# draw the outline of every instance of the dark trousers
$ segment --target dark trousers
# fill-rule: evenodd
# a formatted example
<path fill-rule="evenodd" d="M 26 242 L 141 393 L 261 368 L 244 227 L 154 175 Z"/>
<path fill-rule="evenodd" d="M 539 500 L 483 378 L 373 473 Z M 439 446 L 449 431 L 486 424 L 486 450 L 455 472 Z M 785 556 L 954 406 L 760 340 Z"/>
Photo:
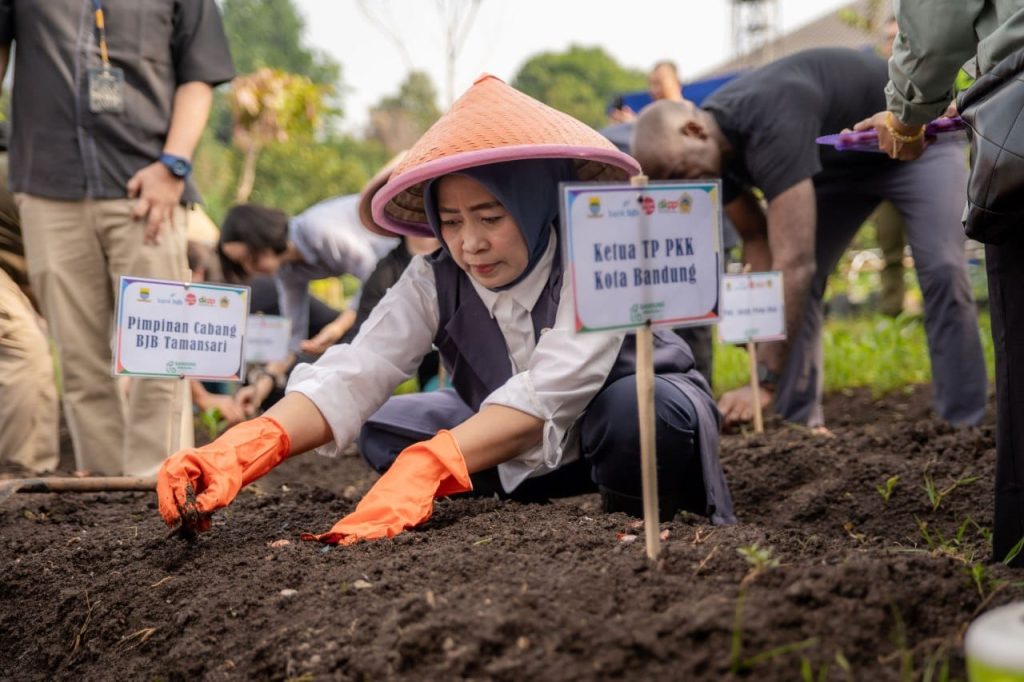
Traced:
<path fill-rule="evenodd" d="M 985 414 L 987 386 L 984 359 L 977 323 L 977 312 L 967 275 L 963 228 L 959 218 L 963 209 L 967 170 L 958 144 L 935 145 L 913 163 L 895 165 L 882 172 L 846 172 L 841 176 L 821 174 L 815 178 L 817 225 L 815 247 L 816 268 L 800 329 L 790 340 L 788 358 L 774 397 L 775 409 L 785 420 L 815 426 L 825 423 L 821 406 L 823 390 L 822 302 L 828 278 L 861 225 L 883 199 L 891 201 L 904 218 L 906 237 L 910 245 L 924 300 L 924 322 L 933 379 L 935 412 L 942 418 L 954 424 L 979 424 Z"/>
<path fill-rule="evenodd" d="M 1005 244 L 985 246 L 989 288 L 989 301 L 995 356 L 996 406 L 996 471 L 993 558 L 1001 562 L 1024 535 L 1024 238 L 1018 238 Z M 1010 565 L 1024 568 L 1024 550 Z"/>
<path fill-rule="evenodd" d="M 529 478 L 508 494 L 503 490 L 495 468 L 471 475 L 475 493 L 533 502 L 600 490 L 605 510 L 643 515 L 635 376 L 626 376 L 606 387 L 590 404 L 580 423 L 580 459 L 544 475 Z M 698 439 L 699 424 L 695 409 L 689 399 L 670 381 L 657 377 L 655 383 L 656 439 L 659 487 L 659 508 L 662 519 L 669 519 L 680 509 L 705 514 L 706 503 Z M 473 415 L 473 411 L 449 388 L 444 391 L 393 397 L 364 424 L 359 440 L 359 450 L 370 466 L 384 472 L 404 448 L 418 441 L 429 439 L 440 429 L 453 427 Z"/>

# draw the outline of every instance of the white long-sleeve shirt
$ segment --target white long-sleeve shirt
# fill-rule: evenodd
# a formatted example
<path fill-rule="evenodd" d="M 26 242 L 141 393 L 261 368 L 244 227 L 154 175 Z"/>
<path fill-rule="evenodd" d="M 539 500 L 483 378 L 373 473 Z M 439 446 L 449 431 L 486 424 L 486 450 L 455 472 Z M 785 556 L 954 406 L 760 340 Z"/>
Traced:
<path fill-rule="evenodd" d="M 512 377 L 483 401 L 482 405 L 503 405 L 534 416 L 544 422 L 542 443 L 497 467 L 504 490 L 513 491 L 525 478 L 543 474 L 579 458 L 578 435 L 574 427 L 584 410 L 603 385 L 615 361 L 625 335 L 621 332 L 575 333 L 569 277 L 563 278 L 560 300 L 553 328 L 543 331 L 535 345 L 531 312 L 547 280 L 557 249 L 553 238 L 541 260 L 528 277 L 512 288 L 497 293 L 472 282 L 489 313 L 495 319 L 506 342 Z M 314 364 L 298 365 L 291 375 L 287 392 L 297 391 L 312 400 L 330 425 L 334 440 L 321 451 L 334 454 L 355 441 L 364 422 L 388 399 L 397 385 L 414 374 L 423 356 L 430 351 L 440 321 L 433 267 L 418 255 L 373 311 L 352 343 L 332 347 Z"/>
<path fill-rule="evenodd" d="M 359 195 L 348 195 L 326 200 L 314 205 L 289 221 L 289 239 L 302 256 L 302 262 L 283 263 L 275 275 L 281 313 L 292 320 L 292 336 L 289 349 L 295 351 L 307 336 L 309 317 L 309 283 L 314 280 L 350 273 L 362 282 L 368 278 L 378 262 L 399 243 L 399 239 L 380 236 L 369 232 L 360 222 L 358 212 Z M 349 308 L 356 309 L 358 305 L 358 292 L 349 303 Z"/>

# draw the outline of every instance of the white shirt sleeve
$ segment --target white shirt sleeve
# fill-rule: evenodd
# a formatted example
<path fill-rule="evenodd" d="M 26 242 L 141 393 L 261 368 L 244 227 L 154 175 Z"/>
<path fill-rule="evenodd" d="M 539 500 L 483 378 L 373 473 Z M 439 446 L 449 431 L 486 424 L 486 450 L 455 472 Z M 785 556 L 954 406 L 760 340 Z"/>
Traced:
<path fill-rule="evenodd" d="M 416 256 L 396 284 L 392 286 L 374 309 L 351 344 L 333 346 L 315 364 L 300 364 L 292 372 L 286 392 L 299 392 L 313 401 L 332 429 L 333 441 L 319 450 L 324 454 L 336 454 L 356 440 L 363 424 L 391 395 L 396 386 L 414 374 L 424 355 L 430 351 L 440 321 L 433 269 L 422 256 Z"/>
<path fill-rule="evenodd" d="M 506 491 L 511 491 L 527 478 L 547 473 L 572 460 L 578 454 L 574 448 L 566 450 L 574 433 L 572 428 L 586 407 L 602 387 L 614 364 L 626 332 L 592 332 L 580 334 L 575 333 L 570 278 L 564 277 L 554 326 L 549 331 L 543 331 L 529 360 L 528 369 L 515 375 L 485 399 L 481 406 L 496 404 L 513 408 L 544 420 L 543 440 L 539 446 L 499 466 L 499 476 Z"/>
<path fill-rule="evenodd" d="M 274 280 L 277 292 L 280 314 L 292 321 L 292 328 L 289 351 L 298 351 L 300 342 L 307 338 L 309 323 L 310 305 L 308 289 L 308 279 L 295 272 L 293 268 L 282 266 L 275 275 Z"/>

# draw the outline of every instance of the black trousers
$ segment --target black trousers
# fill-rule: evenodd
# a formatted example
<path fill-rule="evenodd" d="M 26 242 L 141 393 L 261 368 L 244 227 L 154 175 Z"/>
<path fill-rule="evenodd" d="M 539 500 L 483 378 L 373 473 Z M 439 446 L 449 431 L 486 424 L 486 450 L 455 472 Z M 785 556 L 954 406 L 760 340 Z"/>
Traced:
<path fill-rule="evenodd" d="M 996 476 L 993 545 L 993 560 L 1002 561 L 1024 535 L 1024 234 L 1004 244 L 985 246 L 992 328 L 995 356 L 997 425 L 996 430 Z M 1024 568 L 1024 550 L 1010 565 Z"/>

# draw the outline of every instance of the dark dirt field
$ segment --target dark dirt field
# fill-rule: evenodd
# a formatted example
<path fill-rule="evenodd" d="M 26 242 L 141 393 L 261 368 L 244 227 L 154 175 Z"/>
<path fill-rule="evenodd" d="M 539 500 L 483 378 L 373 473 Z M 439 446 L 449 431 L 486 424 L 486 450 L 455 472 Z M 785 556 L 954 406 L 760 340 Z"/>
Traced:
<path fill-rule="evenodd" d="M 717 529 L 691 517 L 664 524 L 663 558 L 654 566 L 645 559 L 642 528 L 627 516 L 601 514 L 596 495 L 531 506 L 485 498 L 440 501 L 430 524 L 392 540 L 333 549 L 298 540 L 299 531 L 323 531 L 348 511 L 374 478 L 356 456 L 332 460 L 310 455 L 292 459 L 243 494 L 194 545 L 168 536 L 151 493 L 17 495 L 0 506 L 0 679 L 279 680 L 420 679 L 577 680 L 582 679 L 751 680 L 938 680 L 963 678 L 962 637 L 966 625 L 981 611 L 1024 597 L 1024 574 L 988 562 L 986 532 L 990 523 L 994 450 L 992 427 L 955 429 L 929 418 L 926 388 L 873 401 L 867 393 L 832 396 L 826 408 L 836 437 L 826 438 L 770 422 L 768 436 L 732 435 L 723 441 L 723 457 L 741 524 Z M 875 487 L 899 475 L 887 503 Z M 926 476 L 943 496 L 935 507 L 925 490 Z"/>

